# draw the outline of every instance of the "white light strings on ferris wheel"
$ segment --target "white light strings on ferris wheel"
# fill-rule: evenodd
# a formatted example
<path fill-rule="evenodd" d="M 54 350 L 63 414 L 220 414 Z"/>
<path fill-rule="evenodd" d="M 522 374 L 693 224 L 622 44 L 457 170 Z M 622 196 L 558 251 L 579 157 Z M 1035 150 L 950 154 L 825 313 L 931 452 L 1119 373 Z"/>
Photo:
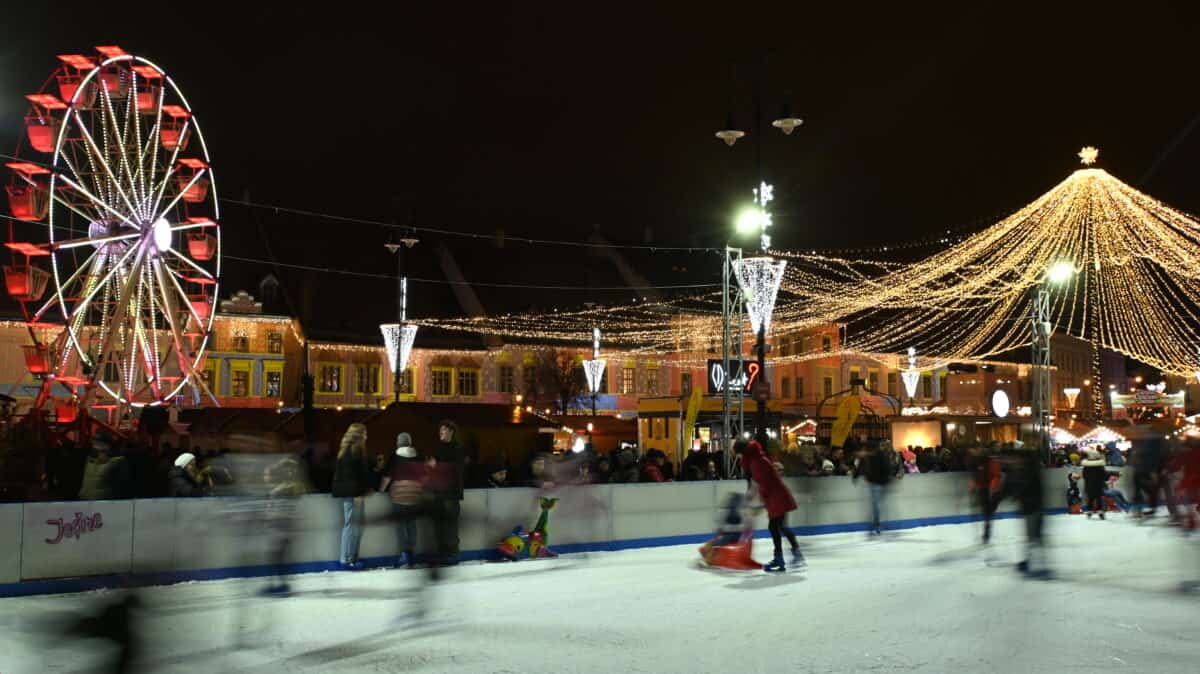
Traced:
<path fill-rule="evenodd" d="M 190 107 L 174 82 L 156 65 L 113 46 L 97 47 L 101 59 L 77 54 L 59 56 L 62 64 L 40 92 L 29 96 L 32 114 L 56 128 L 53 138 L 39 146 L 30 131 L 29 150 L 51 155 L 49 160 L 13 157 L 18 178 L 46 195 L 45 210 L 29 222 L 45 222 L 48 241 L 25 243 L 48 251 L 53 293 L 43 305 L 41 296 L 21 301 L 27 323 L 37 325 L 52 306 L 61 309 L 66 328 L 58 336 L 56 368 L 47 380 L 82 377 L 88 381 L 87 405 L 98 401 L 93 395 L 101 391 L 123 405 L 161 405 L 195 379 L 195 368 L 207 344 L 218 287 L 217 271 L 220 267 L 219 211 L 208 151 Z M 183 118 L 171 146 L 163 144 L 164 99 L 172 94 L 173 119 Z M 198 235 L 208 249 L 179 246 L 174 233 L 193 229 L 212 231 Z M 187 180 L 175 175 L 177 160 L 194 169 Z M 194 124 L 193 151 L 179 158 Z M 59 240 L 58 231 L 75 235 L 84 230 L 87 238 Z M 179 372 L 165 370 L 174 355 Z M 36 175 L 47 176 L 44 184 L 32 179 Z M 172 391 L 163 382 L 178 380 Z M 197 286 L 186 291 L 180 282 Z M 194 340 L 185 348 L 183 338 Z"/>

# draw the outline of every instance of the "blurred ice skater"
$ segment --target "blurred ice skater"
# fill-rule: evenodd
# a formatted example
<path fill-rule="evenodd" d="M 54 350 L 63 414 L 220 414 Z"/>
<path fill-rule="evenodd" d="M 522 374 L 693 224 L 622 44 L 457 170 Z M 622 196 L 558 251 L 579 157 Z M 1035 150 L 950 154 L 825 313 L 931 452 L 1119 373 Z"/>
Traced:
<path fill-rule="evenodd" d="M 270 540 L 271 550 L 271 562 L 274 572 L 274 583 L 264 590 L 264 594 L 282 596 L 290 593 L 287 569 L 287 558 L 297 526 L 297 499 L 309 490 L 300 462 L 293 457 L 289 456 L 266 468 L 263 479 L 268 491 L 268 499 L 265 505 L 264 520 L 264 530 Z"/>
<path fill-rule="evenodd" d="M 853 479 L 855 483 L 860 476 L 868 482 L 872 528 L 869 535 L 880 536 L 883 523 L 884 505 L 889 485 L 897 469 L 891 444 L 887 439 L 882 441 L 861 451 L 854 469 Z"/>

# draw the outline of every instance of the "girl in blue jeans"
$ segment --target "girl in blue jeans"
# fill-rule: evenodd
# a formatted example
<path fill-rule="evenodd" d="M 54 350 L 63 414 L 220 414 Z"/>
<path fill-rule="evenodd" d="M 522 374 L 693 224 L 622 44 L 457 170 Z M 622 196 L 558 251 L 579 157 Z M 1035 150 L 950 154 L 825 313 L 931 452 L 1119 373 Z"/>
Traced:
<path fill-rule="evenodd" d="M 365 499 L 371 488 L 369 466 L 365 455 L 366 427 L 360 423 L 353 423 L 347 430 L 341 441 L 332 486 L 332 495 L 343 500 L 343 523 L 341 541 L 340 562 L 343 569 L 357 570 L 363 568 L 363 564 L 359 559 L 359 547 L 365 520 Z"/>

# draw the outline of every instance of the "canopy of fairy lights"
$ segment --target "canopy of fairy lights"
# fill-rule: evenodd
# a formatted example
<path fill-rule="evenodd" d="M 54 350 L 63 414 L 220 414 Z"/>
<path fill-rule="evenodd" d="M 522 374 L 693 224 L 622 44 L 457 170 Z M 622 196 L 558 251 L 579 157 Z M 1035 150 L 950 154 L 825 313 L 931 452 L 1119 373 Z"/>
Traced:
<path fill-rule="evenodd" d="M 922 354 L 918 367 L 927 368 L 953 360 L 986 359 L 1007 354 L 1030 343 L 1029 314 L 1032 296 L 1054 268 L 1068 262 L 1075 270 L 1059 283 L 1044 283 L 1050 294 L 1050 318 L 1057 331 L 1084 338 L 1172 374 L 1191 376 L 1197 371 L 1200 336 L 1200 221 L 1141 193 L 1101 169 L 1088 167 L 1078 170 L 1035 201 L 997 223 L 928 258 L 908 264 L 870 260 L 851 260 L 794 251 L 770 251 L 773 256 L 788 261 L 770 326 L 777 335 L 834 323 L 844 328 L 843 351 L 879 355 L 903 369 L 905 348 L 913 346 Z M 422 325 L 522 339 L 584 343 L 591 337 L 586 326 L 603 323 L 607 341 L 616 348 L 651 353 L 702 351 L 720 343 L 720 292 L 645 303 L 597 307 L 573 311 L 420 321 Z M 776 362 L 828 357 L 818 344 L 773 357 Z"/>

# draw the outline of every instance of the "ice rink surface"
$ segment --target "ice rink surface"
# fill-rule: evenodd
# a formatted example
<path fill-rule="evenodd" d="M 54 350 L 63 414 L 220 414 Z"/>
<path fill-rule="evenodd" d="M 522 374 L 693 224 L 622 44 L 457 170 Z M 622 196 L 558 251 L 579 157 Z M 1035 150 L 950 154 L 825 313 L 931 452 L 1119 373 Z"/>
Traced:
<path fill-rule="evenodd" d="M 1107 521 L 1061 516 L 1048 518 L 1047 531 L 1055 581 L 1025 581 L 1011 566 L 1021 555 L 1023 524 L 1017 520 L 998 521 L 991 562 L 975 546 L 980 524 L 915 528 L 871 541 L 859 532 L 800 538 L 811 565 L 804 573 L 725 575 L 697 568 L 695 545 L 566 556 L 558 560 L 459 565 L 429 597 L 430 611 L 423 623 L 400 617 L 413 607 L 419 571 L 385 570 L 304 575 L 293 579 L 294 596 L 268 599 L 256 596 L 264 578 L 192 583 L 141 591 L 136 625 L 141 647 L 138 672 L 553 672 L 1021 672 L 1200 672 L 1200 596 L 1177 591 L 1181 579 L 1200 576 L 1200 536 L 1186 541 L 1175 528 L 1137 524 L 1118 514 Z M 114 592 L 0 599 L 0 674 L 96 671 L 112 650 L 101 641 L 72 639 L 69 624 L 119 596 Z M 758 540 L 755 555 L 763 562 L 770 556 L 770 541 Z"/>

